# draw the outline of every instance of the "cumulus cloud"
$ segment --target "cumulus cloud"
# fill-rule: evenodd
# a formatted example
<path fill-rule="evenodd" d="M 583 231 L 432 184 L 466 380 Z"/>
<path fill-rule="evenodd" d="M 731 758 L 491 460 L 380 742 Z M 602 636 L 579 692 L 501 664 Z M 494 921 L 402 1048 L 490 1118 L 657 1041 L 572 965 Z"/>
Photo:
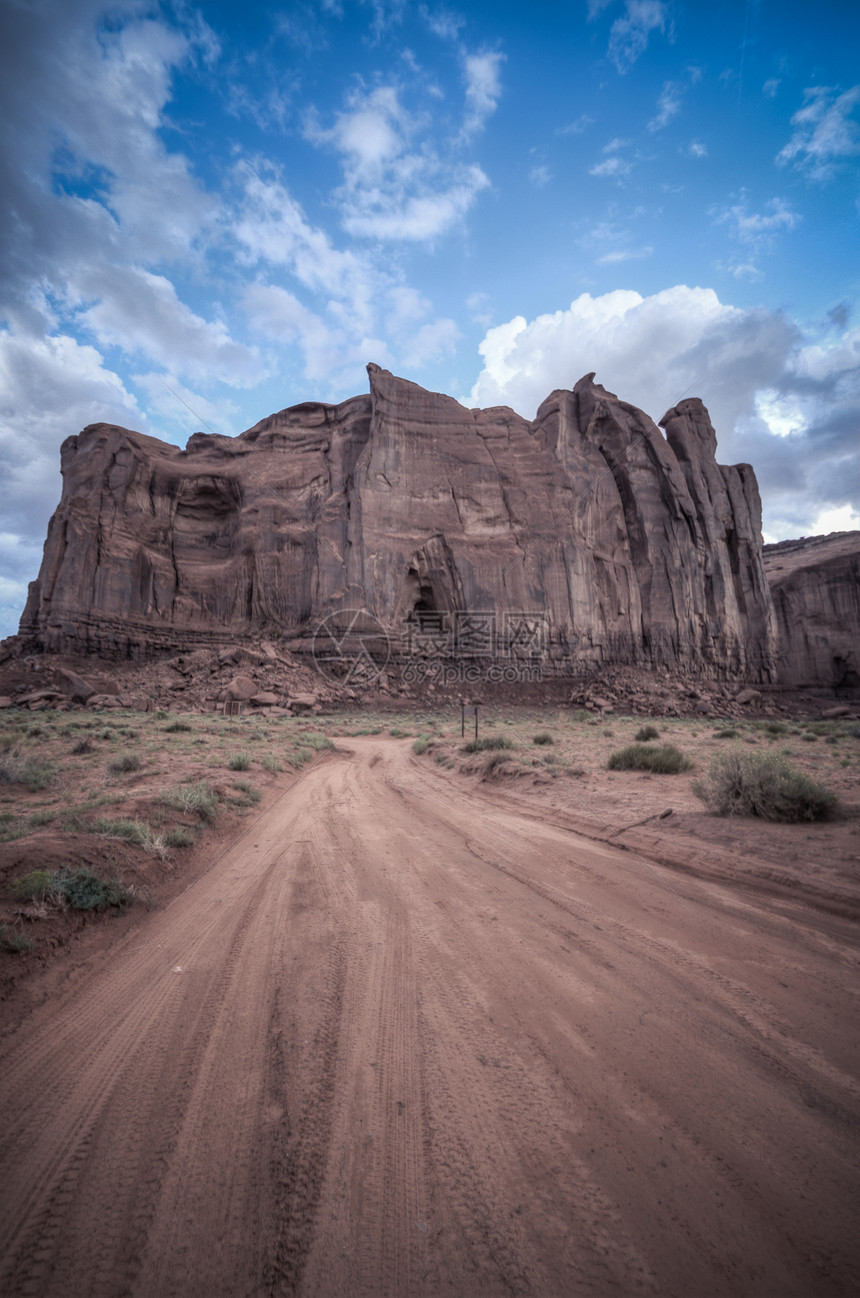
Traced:
<path fill-rule="evenodd" d="M 668 6 L 659 0 L 626 0 L 625 14 L 613 23 L 610 33 L 608 56 L 622 75 L 626 73 L 646 50 L 651 33 L 657 31 L 662 34 L 666 31 L 668 22 Z"/>
<path fill-rule="evenodd" d="M 765 519 L 771 534 L 799 535 L 823 509 L 840 509 L 852 503 L 858 473 L 856 428 L 860 411 L 860 330 L 829 346 L 812 344 L 781 313 L 758 309 L 740 309 L 721 302 L 713 290 L 679 285 L 648 297 L 624 289 L 596 297 L 584 293 L 566 309 L 528 321 L 521 315 L 488 331 L 479 349 L 484 367 L 467 401 L 471 405 L 509 405 L 528 418 L 554 388 L 569 388 L 584 374 L 596 370 L 598 382 L 657 418 L 686 395 L 702 397 L 718 434 L 720 463 L 752 462 L 762 485 L 766 484 Z"/>
<path fill-rule="evenodd" d="M 781 164 L 792 164 L 816 181 L 828 180 L 841 160 L 860 154 L 860 126 L 851 117 L 860 99 L 860 84 L 842 93 L 831 87 L 813 86 L 804 92 L 804 105 L 790 118 L 795 130 L 791 138 L 777 156 L 776 161 Z"/>

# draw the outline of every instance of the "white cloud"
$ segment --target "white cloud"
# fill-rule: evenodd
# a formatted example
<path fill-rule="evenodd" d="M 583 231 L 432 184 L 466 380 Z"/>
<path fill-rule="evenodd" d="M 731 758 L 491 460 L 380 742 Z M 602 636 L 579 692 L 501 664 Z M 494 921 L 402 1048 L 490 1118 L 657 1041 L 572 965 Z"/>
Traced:
<path fill-rule="evenodd" d="M 631 260 L 647 258 L 653 254 L 653 246 L 646 246 L 636 249 L 615 249 L 597 257 L 597 264 L 616 264 Z"/>
<path fill-rule="evenodd" d="M 664 128 L 680 112 L 683 89 L 678 83 L 666 81 L 658 99 L 658 111 L 655 117 L 648 122 L 647 129 L 653 133 Z"/>
<path fill-rule="evenodd" d="M 409 350 L 403 355 L 403 364 L 410 370 L 419 369 L 446 356 L 453 355 L 461 335 L 459 328 L 453 320 L 448 318 L 440 318 L 421 326 L 410 340 Z"/>
<path fill-rule="evenodd" d="M 780 79 L 773 78 L 765 81 L 762 87 L 762 94 L 767 98 L 775 98 L 780 84 Z"/>
<path fill-rule="evenodd" d="M 467 139 L 481 129 L 496 109 L 501 93 L 501 64 L 505 58 L 504 54 L 492 50 L 464 56 L 464 74 L 466 86 L 466 114 L 462 135 Z"/>
<path fill-rule="evenodd" d="M 577 134 L 584 134 L 590 126 L 593 125 L 596 119 L 589 115 L 584 113 L 573 121 L 562 127 L 557 128 L 556 134 L 560 135 Z"/>
<path fill-rule="evenodd" d="M 771 252 L 777 235 L 794 229 L 802 219 L 800 215 L 791 209 L 788 203 L 780 197 L 775 197 L 766 202 L 764 212 L 750 212 L 747 205 L 746 195 L 742 193 L 738 202 L 714 214 L 717 224 L 727 224 L 733 237 L 757 253 Z"/>
<path fill-rule="evenodd" d="M 0 332 L 0 389 L 4 394 L 0 410 L 0 456 L 3 466 L 3 526 L 16 539 L 3 547 L 5 575 L 8 583 L 3 635 L 15 631 L 26 595 L 26 583 L 36 575 L 49 517 L 58 504 L 61 489 L 58 450 L 61 442 L 90 423 L 103 421 L 139 428 L 147 423 L 140 408 L 117 375 L 105 368 L 100 352 L 65 335 L 41 339 L 4 328 Z"/>
<path fill-rule="evenodd" d="M 552 178 L 552 173 L 546 164 L 538 164 L 531 168 L 529 175 L 530 182 L 540 188 L 548 184 Z"/>
<path fill-rule="evenodd" d="M 477 164 L 465 164 L 455 158 L 443 160 L 432 146 L 419 140 L 423 124 L 404 110 L 396 88 L 388 85 L 369 92 L 357 90 L 350 95 L 347 109 L 337 114 L 333 128 L 323 129 L 316 118 L 309 118 L 306 135 L 314 142 L 333 145 L 343 157 L 345 182 L 339 193 L 344 231 L 356 237 L 380 240 L 429 242 L 447 232 L 463 218 L 490 180 Z"/>
<path fill-rule="evenodd" d="M 826 180 L 832 175 L 839 160 L 860 154 L 860 126 L 850 118 L 860 99 L 860 84 L 840 94 L 834 88 L 817 86 L 804 91 L 805 105 L 790 118 L 795 129 L 791 139 L 777 156 L 776 161 L 781 164 L 792 163 L 816 181 Z"/>
<path fill-rule="evenodd" d="M 633 164 L 614 153 L 604 161 L 589 168 L 589 174 L 593 176 L 616 179 L 621 179 L 629 174 Z"/>
<path fill-rule="evenodd" d="M 841 510 L 853 501 L 858 479 L 856 427 L 860 416 L 860 330 L 825 348 L 804 339 L 797 328 L 780 313 L 757 309 L 739 309 L 721 302 L 713 290 L 679 285 L 648 297 L 625 289 L 595 297 L 584 293 L 566 309 L 528 321 L 520 315 L 488 331 L 479 349 L 484 367 L 466 402 L 473 406 L 508 405 L 530 418 L 541 401 L 555 388 L 570 388 L 583 374 L 596 370 L 597 381 L 657 419 L 684 396 L 700 396 L 708 408 L 719 439 L 719 463 L 752 462 L 765 498 L 766 527 L 772 537 L 810 534 L 823 508 Z"/>
<path fill-rule="evenodd" d="M 655 31 L 665 32 L 667 27 L 668 6 L 659 0 L 627 0 L 625 14 L 614 22 L 610 32 L 608 55 L 620 73 L 625 74 L 646 50 L 650 34 Z"/>
<path fill-rule="evenodd" d="M 693 140 L 689 145 L 687 151 L 690 157 L 701 158 L 707 156 L 708 152 L 706 145 L 700 142 Z"/>

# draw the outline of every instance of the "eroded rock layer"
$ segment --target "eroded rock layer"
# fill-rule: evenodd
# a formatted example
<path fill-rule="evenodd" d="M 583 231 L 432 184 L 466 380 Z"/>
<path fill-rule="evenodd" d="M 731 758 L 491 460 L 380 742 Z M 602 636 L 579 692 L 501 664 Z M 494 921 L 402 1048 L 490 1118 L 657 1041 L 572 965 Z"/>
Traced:
<path fill-rule="evenodd" d="M 663 417 L 664 436 L 646 415 L 587 378 L 548 397 L 531 423 L 507 408 L 473 410 L 370 365 L 370 394 L 336 405 L 306 403 L 271 416 L 235 439 L 196 433 L 182 449 L 119 427 L 96 423 L 62 444 L 63 499 L 50 524 L 40 576 L 31 586 L 20 635 L 48 650 L 131 658 L 255 635 L 282 636 L 297 648 L 309 643 L 322 617 L 345 608 L 367 608 L 396 639 L 409 627 L 465 625 L 471 612 L 501 628 L 520 614 L 542 622 L 544 662 L 559 669 L 627 663 L 663 664 L 699 675 L 774 679 L 777 627 L 762 561 L 759 496 L 752 468 L 716 464 L 716 438 L 701 400 L 685 400 Z"/>
<path fill-rule="evenodd" d="M 860 530 L 782 542 L 764 547 L 764 561 L 779 626 L 778 670 L 780 682 L 795 687 L 823 685 L 854 692 L 860 688 Z"/>

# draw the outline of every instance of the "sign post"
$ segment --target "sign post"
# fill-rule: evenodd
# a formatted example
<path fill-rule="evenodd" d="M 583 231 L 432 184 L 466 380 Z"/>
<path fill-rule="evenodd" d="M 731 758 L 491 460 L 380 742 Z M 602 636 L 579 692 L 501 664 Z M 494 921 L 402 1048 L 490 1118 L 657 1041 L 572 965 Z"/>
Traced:
<path fill-rule="evenodd" d="M 461 700 L 461 738 L 465 736 L 465 720 L 467 716 L 470 718 L 474 715 L 475 731 L 475 739 L 477 742 L 478 736 L 478 727 L 479 705 L 475 704 L 467 704 Z"/>

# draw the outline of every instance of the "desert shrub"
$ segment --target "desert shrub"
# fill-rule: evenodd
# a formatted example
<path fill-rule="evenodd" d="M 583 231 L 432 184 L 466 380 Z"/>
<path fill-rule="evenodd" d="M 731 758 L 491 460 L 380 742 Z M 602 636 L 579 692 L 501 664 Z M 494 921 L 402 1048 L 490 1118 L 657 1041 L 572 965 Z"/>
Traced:
<path fill-rule="evenodd" d="M 111 907 L 124 909 L 133 902 L 133 893 L 117 879 L 105 879 L 85 867 L 74 870 L 65 870 L 58 873 L 55 880 L 56 888 L 65 895 L 70 906 L 77 910 L 102 910 Z"/>
<path fill-rule="evenodd" d="M 231 754 L 227 763 L 229 769 L 236 771 L 242 771 L 250 769 L 252 764 L 252 760 L 249 754 L 242 752 Z"/>
<path fill-rule="evenodd" d="M 218 794 L 211 786 L 203 782 L 195 782 L 178 786 L 162 794 L 161 799 L 165 804 L 177 810 L 198 815 L 205 820 L 213 820 L 218 802 Z"/>
<path fill-rule="evenodd" d="M 801 740 L 808 742 L 817 742 L 819 736 L 810 732 L 806 732 L 801 735 Z"/>
<path fill-rule="evenodd" d="M 178 720 L 163 728 L 165 733 L 185 733 L 190 732 L 194 729 L 190 724 L 184 721 Z"/>
<path fill-rule="evenodd" d="M 173 848 L 186 848 L 194 845 L 195 839 L 193 830 L 185 826 L 178 826 L 168 831 L 164 838 L 167 846 Z"/>
<path fill-rule="evenodd" d="M 513 748 L 513 742 L 508 738 L 504 736 L 489 736 L 470 741 L 463 745 L 462 751 L 466 753 L 472 753 L 486 751 L 508 749 Z"/>
<path fill-rule="evenodd" d="M 533 736 L 533 743 L 542 746 L 550 745 L 554 744 L 554 737 L 548 732 L 543 731 Z"/>
<path fill-rule="evenodd" d="M 333 741 L 326 735 L 314 733 L 307 733 L 302 736 L 303 744 L 312 749 L 318 751 L 325 751 L 333 748 Z"/>
<path fill-rule="evenodd" d="M 654 725 L 648 724 L 639 728 L 635 735 L 635 740 L 639 742 L 647 742 L 653 740 L 658 739 L 660 732 Z"/>
<path fill-rule="evenodd" d="M 280 772 L 282 768 L 278 758 L 272 754 L 268 754 L 262 758 L 262 764 L 265 770 L 272 774 Z"/>
<path fill-rule="evenodd" d="M 107 763 L 106 770 L 108 774 L 114 776 L 139 771 L 141 767 L 141 760 L 138 755 L 130 753 L 122 753 Z"/>
<path fill-rule="evenodd" d="M 49 786 L 57 776 L 53 763 L 27 755 L 17 746 L 13 745 L 0 755 L 0 784 L 25 783 L 31 792 L 38 792 Z"/>
<path fill-rule="evenodd" d="M 23 876 L 13 880 L 11 884 L 13 895 L 19 900 L 42 901 L 54 880 L 54 874 L 50 871 L 42 869 L 36 869 Z"/>
<path fill-rule="evenodd" d="M 833 793 L 804 773 L 791 766 L 786 759 L 774 754 L 756 754 L 733 752 L 720 754 L 712 762 L 706 780 L 693 782 L 693 790 L 713 814 L 758 816 L 766 820 L 789 822 L 813 821 L 826 818 L 835 808 L 837 800 Z"/>
<path fill-rule="evenodd" d="M 512 760 L 505 752 L 496 751 L 490 753 L 485 760 L 483 767 L 484 774 L 487 775 L 500 768 Z"/>
<path fill-rule="evenodd" d="M 259 802 L 262 796 L 262 792 L 259 788 L 248 781 L 237 781 L 233 783 L 233 788 L 239 791 L 243 796 L 242 800 L 248 804 L 255 804 Z"/>
<path fill-rule="evenodd" d="M 692 765 L 688 758 L 673 745 L 664 745 L 657 747 L 652 747 L 646 744 L 632 744 L 611 754 L 607 763 L 608 770 L 643 770 L 662 774 L 677 773 L 690 769 Z"/>
<path fill-rule="evenodd" d="M 430 742 L 429 736 L 420 736 L 415 739 L 412 746 L 413 752 L 417 755 L 423 754 L 426 750 Z"/>
<path fill-rule="evenodd" d="M 145 822 L 126 818 L 120 818 L 112 819 L 98 816 L 93 823 L 94 832 L 105 837 L 118 838 L 137 846 L 145 846 L 148 840 L 152 838 L 152 830 Z"/>
<path fill-rule="evenodd" d="M 89 737 L 83 737 L 74 744 L 71 750 L 72 754 L 78 755 L 88 754 L 94 752 L 94 745 Z"/>
<path fill-rule="evenodd" d="M 391 737 L 402 738 L 411 737 L 413 732 L 405 730 L 398 727 L 391 727 L 389 731 Z"/>
<path fill-rule="evenodd" d="M 286 759 L 293 768 L 298 769 L 311 759 L 313 755 L 309 748 L 299 747 L 289 754 Z"/>
<path fill-rule="evenodd" d="M 785 723 L 778 721 L 767 721 L 761 727 L 766 733 L 773 736 L 777 736 L 787 734 L 789 728 Z"/>
<path fill-rule="evenodd" d="M 7 924 L 0 924 L 0 950 L 10 953 L 19 953 L 33 949 L 36 944 L 33 938 Z"/>
<path fill-rule="evenodd" d="M 714 732 L 713 737 L 719 739 L 725 739 L 736 738 L 739 732 L 735 729 L 730 727 Z"/>
<path fill-rule="evenodd" d="M 10 746 L 0 754 L 0 783 L 6 783 L 10 784 L 23 782 L 26 759 L 20 749 L 15 746 Z"/>
<path fill-rule="evenodd" d="M 578 722 L 587 722 L 593 719 L 592 715 L 586 708 L 577 708 L 572 712 L 571 717 L 572 720 Z"/>

